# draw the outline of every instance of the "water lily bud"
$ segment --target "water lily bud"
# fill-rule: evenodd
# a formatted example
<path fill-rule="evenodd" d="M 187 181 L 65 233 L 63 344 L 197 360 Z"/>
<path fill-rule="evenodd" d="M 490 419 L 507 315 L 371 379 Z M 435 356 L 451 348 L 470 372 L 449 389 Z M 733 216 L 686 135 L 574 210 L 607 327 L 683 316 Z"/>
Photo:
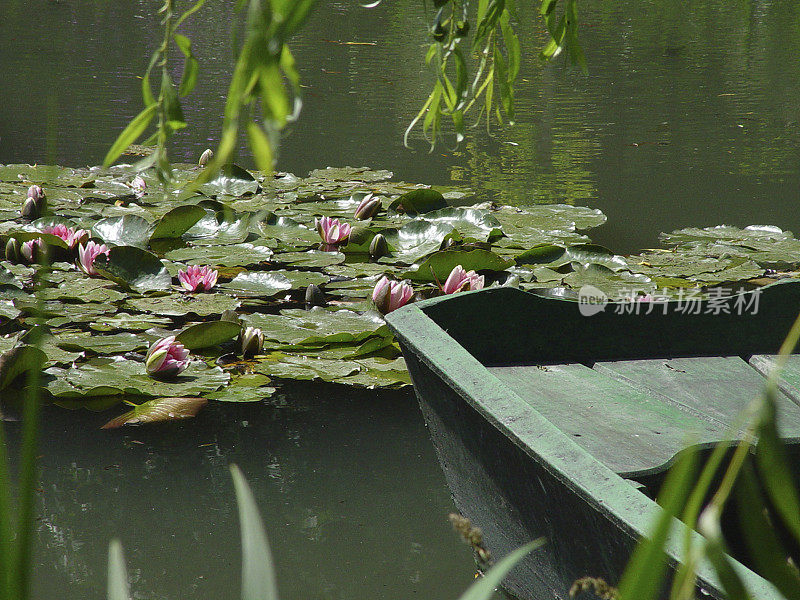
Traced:
<path fill-rule="evenodd" d="M 47 198 L 43 190 L 40 186 L 36 185 L 31 185 L 27 192 L 27 197 L 32 198 L 37 201 Z"/>
<path fill-rule="evenodd" d="M 414 294 L 412 286 L 406 281 L 401 282 L 391 281 L 385 276 L 377 282 L 372 294 L 372 299 L 376 309 L 384 315 L 397 309 L 403 306 L 409 302 Z"/>
<path fill-rule="evenodd" d="M 384 235 L 379 233 L 373 239 L 369 247 L 369 255 L 374 259 L 387 255 L 389 251 L 388 247 L 388 243 Z"/>
<path fill-rule="evenodd" d="M 144 179 L 138 174 L 129 184 L 130 188 L 133 190 L 134 194 L 137 198 L 141 198 L 145 195 L 146 191 L 146 183 Z"/>
<path fill-rule="evenodd" d="M 27 197 L 24 202 L 21 211 L 21 215 L 24 219 L 29 220 L 35 220 L 41 216 L 40 209 L 39 205 L 35 199 L 31 197 Z"/>
<path fill-rule="evenodd" d="M 248 326 L 240 332 L 239 341 L 241 350 L 242 358 L 248 358 L 261 353 L 263 348 L 264 336 L 260 329 Z"/>
<path fill-rule="evenodd" d="M 306 288 L 305 301 L 308 306 L 325 306 L 326 302 L 324 293 L 316 284 L 311 284 Z"/>
<path fill-rule="evenodd" d="M 380 200 L 369 194 L 360 202 L 354 214 L 354 218 L 358 220 L 366 220 L 375 216 L 382 206 Z"/>
<path fill-rule="evenodd" d="M 20 255 L 24 262 L 28 264 L 33 264 L 45 261 L 46 255 L 45 251 L 46 249 L 45 244 L 41 238 L 37 238 L 23 243 L 20 248 Z"/>
<path fill-rule="evenodd" d="M 14 264 L 21 262 L 20 245 L 19 241 L 15 238 L 9 238 L 5 250 L 5 256 L 6 260 Z"/>
<path fill-rule="evenodd" d="M 176 341 L 175 336 L 170 336 L 160 340 L 152 345 L 148 351 L 145 360 L 145 366 L 147 374 L 154 378 L 163 379 L 168 379 L 174 377 L 184 371 L 189 366 L 189 351 L 184 347 L 182 343 Z"/>
<path fill-rule="evenodd" d="M 210 162 L 214 155 L 213 151 L 209 147 L 201 155 L 198 161 L 199 166 L 204 167 Z"/>

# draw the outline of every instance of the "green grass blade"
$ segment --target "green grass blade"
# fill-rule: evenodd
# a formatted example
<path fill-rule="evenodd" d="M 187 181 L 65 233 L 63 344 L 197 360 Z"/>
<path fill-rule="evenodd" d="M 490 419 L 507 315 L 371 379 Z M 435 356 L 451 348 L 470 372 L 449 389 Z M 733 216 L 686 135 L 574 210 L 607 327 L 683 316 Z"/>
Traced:
<path fill-rule="evenodd" d="M 269 548 L 266 534 L 255 499 L 242 473 L 236 465 L 231 465 L 230 469 L 233 478 L 236 494 L 240 520 L 242 547 L 242 600 L 278 600 L 278 593 L 271 554 Z"/>
<path fill-rule="evenodd" d="M 2 420 L 0 420 L 0 590 L 8 590 L 10 585 L 13 561 L 13 545 L 11 531 L 11 522 L 10 483 L 7 458 L 5 432 Z"/>
<path fill-rule="evenodd" d="M 734 490 L 737 498 L 737 514 L 746 545 L 759 573 L 775 585 L 788 600 L 800 600 L 800 574 L 787 563 L 787 552 L 782 546 L 764 509 L 765 500 L 760 490 L 753 466 L 749 462 L 744 465 L 737 485 Z"/>
<path fill-rule="evenodd" d="M 488 600 L 493 595 L 494 591 L 501 583 L 510 570 L 515 566 L 528 554 L 535 549 L 541 547 L 545 542 L 544 538 L 539 538 L 517 549 L 506 556 L 488 571 L 485 575 L 470 586 L 465 593 L 460 596 L 459 600 Z"/>
<path fill-rule="evenodd" d="M 666 558 L 663 550 L 674 518 L 684 505 L 694 483 L 694 475 L 696 471 L 697 455 L 696 451 L 689 449 L 669 472 L 659 496 L 659 503 L 663 509 L 654 526 L 652 534 L 638 544 L 626 568 L 619 587 L 622 600 L 651 600 L 659 593 L 666 568 Z"/>
<path fill-rule="evenodd" d="M 127 572 L 125 564 L 122 546 L 119 540 L 114 539 L 110 542 L 108 556 L 108 579 L 107 600 L 129 600 L 130 595 Z"/>
<path fill-rule="evenodd" d="M 109 150 L 104 160 L 103 167 L 108 167 L 133 143 L 142 135 L 155 115 L 158 107 L 157 103 L 148 106 L 134 118 L 122 132 Z"/>

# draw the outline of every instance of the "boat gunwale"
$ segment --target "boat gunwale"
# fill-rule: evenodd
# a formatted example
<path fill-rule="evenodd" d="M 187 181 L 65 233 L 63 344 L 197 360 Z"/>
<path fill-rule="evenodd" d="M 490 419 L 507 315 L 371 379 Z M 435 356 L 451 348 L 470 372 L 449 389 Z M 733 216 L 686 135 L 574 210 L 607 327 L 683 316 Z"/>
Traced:
<path fill-rule="evenodd" d="M 423 309 L 449 299 L 437 298 L 406 306 L 388 315 L 387 322 L 402 344 L 494 427 L 533 460 L 551 473 L 568 488 L 622 530 L 637 538 L 647 537 L 662 509 L 655 502 L 585 450 L 495 376 L 474 356 L 428 315 Z M 664 550 L 673 567 L 682 562 L 687 532 L 696 543 L 704 538 L 698 533 L 674 517 Z M 731 557 L 732 563 L 753 595 L 764 600 L 781 598 L 775 588 L 759 575 Z M 698 578 L 721 594 L 720 582 L 710 564 L 704 562 L 697 567 Z M 463 294 L 486 293 L 478 291 Z"/>

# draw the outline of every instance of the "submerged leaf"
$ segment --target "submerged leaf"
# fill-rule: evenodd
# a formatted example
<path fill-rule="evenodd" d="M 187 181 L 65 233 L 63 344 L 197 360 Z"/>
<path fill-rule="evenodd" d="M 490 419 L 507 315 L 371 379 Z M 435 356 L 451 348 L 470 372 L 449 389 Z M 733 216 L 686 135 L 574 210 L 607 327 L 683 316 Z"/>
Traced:
<path fill-rule="evenodd" d="M 180 420 L 194 417 L 207 403 L 206 398 L 182 397 L 171 397 L 151 400 L 137 406 L 133 409 L 107 422 L 101 429 L 112 429 L 127 425 L 141 425 L 151 423 Z"/>

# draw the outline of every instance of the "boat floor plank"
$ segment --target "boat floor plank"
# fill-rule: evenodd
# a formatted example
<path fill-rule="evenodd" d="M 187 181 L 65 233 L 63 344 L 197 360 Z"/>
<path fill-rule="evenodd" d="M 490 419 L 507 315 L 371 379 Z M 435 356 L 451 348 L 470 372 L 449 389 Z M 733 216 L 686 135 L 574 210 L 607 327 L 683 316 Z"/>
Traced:
<path fill-rule="evenodd" d="M 612 377 L 645 390 L 680 409 L 710 422 L 714 421 L 732 434 L 741 435 L 746 424 L 740 422 L 742 410 L 764 390 L 765 380 L 760 371 L 737 356 L 712 356 L 601 362 L 594 364 L 595 369 Z M 783 438 L 800 438 L 800 407 L 784 394 L 778 396 L 779 432 Z M 794 361 L 794 383 L 800 383 L 800 361 Z"/>
<path fill-rule="evenodd" d="M 791 355 L 788 358 L 778 383 L 779 389 L 783 392 L 796 404 L 800 407 L 800 355 Z M 753 355 L 750 359 L 750 364 L 760 373 L 766 378 L 777 361 L 777 355 Z"/>
<path fill-rule="evenodd" d="M 709 420 L 666 402 L 645 390 L 580 364 L 488 367 L 489 371 L 501 380 L 552 423 L 611 469 L 622 475 L 632 477 L 659 472 L 667 468 L 677 453 L 686 448 L 688 439 L 704 445 L 725 440 L 725 426 L 714 420 Z"/>

